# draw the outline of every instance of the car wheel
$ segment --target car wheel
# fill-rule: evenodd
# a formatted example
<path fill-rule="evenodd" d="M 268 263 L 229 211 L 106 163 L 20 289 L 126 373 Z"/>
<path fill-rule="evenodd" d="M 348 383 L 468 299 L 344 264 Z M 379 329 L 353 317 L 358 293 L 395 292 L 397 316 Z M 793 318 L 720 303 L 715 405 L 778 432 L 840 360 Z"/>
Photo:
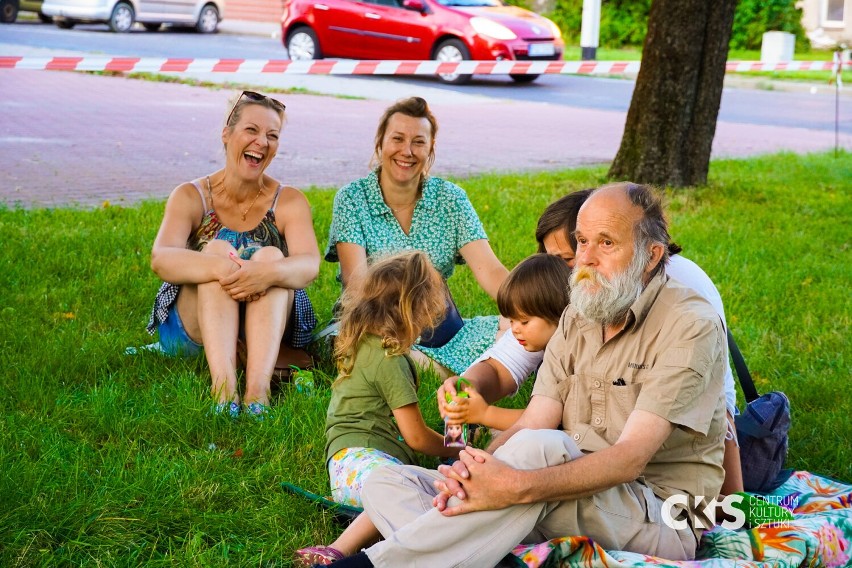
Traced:
<path fill-rule="evenodd" d="M 151 32 L 155 32 L 159 30 L 163 24 L 159 23 L 144 23 L 142 24 L 145 30 Z"/>
<path fill-rule="evenodd" d="M 530 83 L 536 80 L 540 75 L 538 74 L 510 74 L 510 76 L 515 82 L 523 84 L 526 83 Z"/>
<path fill-rule="evenodd" d="M 196 32 L 208 34 L 217 32 L 219 20 L 219 13 L 215 6 L 208 4 L 203 7 L 200 13 L 196 26 Z"/>
<path fill-rule="evenodd" d="M 58 28 L 63 29 L 72 29 L 74 26 L 76 22 L 75 22 L 71 20 L 66 20 L 62 19 L 64 20 L 56 20 L 55 22 Z"/>
<path fill-rule="evenodd" d="M 114 7 L 108 23 L 110 28 L 113 32 L 122 33 L 128 32 L 133 25 L 135 15 L 133 9 L 128 3 L 120 2 Z"/>
<path fill-rule="evenodd" d="M 434 60 L 441 62 L 459 62 L 470 59 L 470 54 L 468 49 L 463 42 L 457 39 L 448 39 L 440 44 L 435 52 Z M 452 84 L 463 84 L 468 83 L 471 79 L 473 75 L 456 73 L 442 74 L 437 74 L 441 81 Z"/>
<path fill-rule="evenodd" d="M 0 0 L 0 22 L 5 23 L 14 23 L 16 20 L 19 8 L 18 0 Z"/>
<path fill-rule="evenodd" d="M 308 27 L 300 27 L 293 31 L 288 38 L 287 43 L 287 49 L 290 60 L 295 61 L 307 61 L 311 60 L 322 59 L 322 52 L 316 35 L 312 29 Z"/>
<path fill-rule="evenodd" d="M 43 23 L 51 23 L 53 22 L 53 18 L 39 11 L 38 16 L 39 20 Z"/>

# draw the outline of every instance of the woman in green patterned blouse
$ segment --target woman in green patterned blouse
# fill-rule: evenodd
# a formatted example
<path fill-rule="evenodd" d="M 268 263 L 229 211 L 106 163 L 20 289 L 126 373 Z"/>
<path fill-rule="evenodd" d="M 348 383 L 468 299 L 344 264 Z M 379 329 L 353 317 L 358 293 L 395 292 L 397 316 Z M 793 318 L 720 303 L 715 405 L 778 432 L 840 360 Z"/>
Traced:
<path fill-rule="evenodd" d="M 493 298 L 508 272 L 492 250 L 483 227 L 464 190 L 451 182 L 427 174 L 435 159 L 436 121 L 424 98 L 412 97 L 398 101 L 387 109 L 381 118 L 375 139 L 375 153 L 372 161 L 373 171 L 340 189 L 335 197 L 332 223 L 325 259 L 332 262 L 340 262 L 340 278 L 344 286 L 356 281 L 363 273 L 370 258 L 403 250 L 424 250 L 445 280 L 451 276 L 456 264 L 468 264 L 481 288 Z M 431 348 L 416 346 L 415 360 L 437 362 L 436 369 L 442 375 L 459 374 L 489 346 L 506 326 L 497 315 L 465 319 L 463 327 L 443 346 Z"/>

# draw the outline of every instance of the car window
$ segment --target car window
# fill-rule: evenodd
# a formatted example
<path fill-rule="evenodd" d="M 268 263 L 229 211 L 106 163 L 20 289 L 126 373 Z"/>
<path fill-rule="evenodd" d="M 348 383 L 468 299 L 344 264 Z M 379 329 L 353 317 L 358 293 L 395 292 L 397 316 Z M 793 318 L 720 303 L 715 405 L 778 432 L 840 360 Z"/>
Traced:
<path fill-rule="evenodd" d="M 397 7 L 401 7 L 401 1 L 393 0 L 366 0 L 370 3 L 386 6 Z"/>
<path fill-rule="evenodd" d="M 483 6 L 500 6 L 504 4 L 499 0 L 437 0 L 441 5 L 448 6 L 468 7 Z"/>

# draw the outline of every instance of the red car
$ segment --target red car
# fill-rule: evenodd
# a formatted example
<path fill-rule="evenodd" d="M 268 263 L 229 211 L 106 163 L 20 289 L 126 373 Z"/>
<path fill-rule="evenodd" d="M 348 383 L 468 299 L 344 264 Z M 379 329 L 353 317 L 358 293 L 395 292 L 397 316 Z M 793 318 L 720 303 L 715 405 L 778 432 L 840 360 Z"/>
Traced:
<path fill-rule="evenodd" d="M 525 9 L 505 5 L 499 0 L 285 0 L 282 22 L 282 40 L 292 60 L 311 60 L 325 57 L 362 59 L 463 61 L 468 60 L 561 60 L 564 48 L 559 28 L 549 20 Z M 440 75 L 443 81 L 459 84 L 469 81 L 470 75 Z M 511 76 L 517 82 L 532 82 L 538 75 L 520 74 Z"/>

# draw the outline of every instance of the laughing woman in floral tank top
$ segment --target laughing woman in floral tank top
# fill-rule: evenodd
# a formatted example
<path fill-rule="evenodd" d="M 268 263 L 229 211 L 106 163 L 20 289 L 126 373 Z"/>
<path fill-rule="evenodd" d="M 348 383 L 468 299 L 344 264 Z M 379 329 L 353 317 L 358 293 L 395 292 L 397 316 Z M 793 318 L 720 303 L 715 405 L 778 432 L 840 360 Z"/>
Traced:
<path fill-rule="evenodd" d="M 164 282 L 156 299 L 148 328 L 151 333 L 158 330 L 162 349 L 172 355 L 194 355 L 203 349 L 210 371 L 216 411 L 234 417 L 243 409 L 253 415 L 264 415 L 269 404 L 270 384 L 282 339 L 294 348 L 306 345 L 315 323 L 314 311 L 303 289 L 317 277 L 320 258 L 309 205 L 301 191 L 284 185 L 264 172 L 278 151 L 285 106 L 277 100 L 245 90 L 232 106 L 221 134 L 226 158 L 224 168 L 177 187 L 170 196 L 152 251 L 151 268 Z M 246 342 L 245 391 L 241 398 L 237 385 L 237 341 Z"/>

